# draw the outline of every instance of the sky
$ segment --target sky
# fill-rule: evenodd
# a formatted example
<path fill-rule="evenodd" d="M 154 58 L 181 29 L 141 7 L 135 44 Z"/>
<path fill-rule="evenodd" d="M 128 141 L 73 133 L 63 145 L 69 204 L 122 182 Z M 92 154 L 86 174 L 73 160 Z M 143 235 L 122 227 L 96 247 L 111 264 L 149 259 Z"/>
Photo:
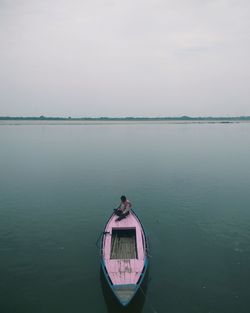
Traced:
<path fill-rule="evenodd" d="M 237 116 L 250 115 L 250 0 L 244 0 L 42 0 L 0 0 L 0 116 L 69 116 L 73 117 L 126 116 Z"/>

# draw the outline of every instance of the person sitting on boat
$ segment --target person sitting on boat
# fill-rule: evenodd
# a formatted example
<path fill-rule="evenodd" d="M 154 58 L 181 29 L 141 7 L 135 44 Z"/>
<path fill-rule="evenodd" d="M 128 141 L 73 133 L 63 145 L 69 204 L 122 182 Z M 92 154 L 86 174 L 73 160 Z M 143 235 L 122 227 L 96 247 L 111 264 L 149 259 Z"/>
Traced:
<path fill-rule="evenodd" d="M 126 217 L 130 212 L 130 210 L 132 206 L 131 202 L 125 197 L 127 196 L 122 195 L 120 199 L 121 199 L 121 202 L 117 209 L 115 209 L 115 214 L 119 216 L 116 220 L 117 221 L 119 221 Z"/>

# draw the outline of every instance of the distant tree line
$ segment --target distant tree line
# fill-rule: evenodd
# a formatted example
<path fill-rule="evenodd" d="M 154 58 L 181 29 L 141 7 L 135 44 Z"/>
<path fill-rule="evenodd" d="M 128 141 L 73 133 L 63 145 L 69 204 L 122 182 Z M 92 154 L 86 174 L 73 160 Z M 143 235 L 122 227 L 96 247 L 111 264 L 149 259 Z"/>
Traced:
<path fill-rule="evenodd" d="M 75 121 L 73 120 L 80 121 L 123 121 L 162 121 L 166 120 L 167 121 L 241 121 L 250 120 L 250 116 L 228 117 L 223 116 L 221 117 L 192 117 L 188 116 L 174 117 L 47 117 L 42 115 L 38 117 L 24 117 L 20 116 L 16 117 L 10 116 L 0 116 L 0 120 L 32 120 L 37 121 L 42 120 L 57 121 L 57 120 L 61 121 L 70 120 Z"/>

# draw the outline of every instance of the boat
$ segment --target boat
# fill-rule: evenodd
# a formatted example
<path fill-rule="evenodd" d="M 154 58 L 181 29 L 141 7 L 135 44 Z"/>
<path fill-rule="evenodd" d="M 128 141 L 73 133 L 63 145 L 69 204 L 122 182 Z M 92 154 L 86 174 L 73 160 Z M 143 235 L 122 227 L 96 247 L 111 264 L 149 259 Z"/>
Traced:
<path fill-rule="evenodd" d="M 133 209 L 131 210 L 128 216 L 120 221 L 117 220 L 117 215 L 113 213 L 106 224 L 101 239 L 101 266 L 107 281 L 116 298 L 122 306 L 127 306 L 134 297 L 141 286 L 147 270 L 148 264 L 148 257 L 147 253 L 148 247 L 146 236 L 143 226 Z"/>

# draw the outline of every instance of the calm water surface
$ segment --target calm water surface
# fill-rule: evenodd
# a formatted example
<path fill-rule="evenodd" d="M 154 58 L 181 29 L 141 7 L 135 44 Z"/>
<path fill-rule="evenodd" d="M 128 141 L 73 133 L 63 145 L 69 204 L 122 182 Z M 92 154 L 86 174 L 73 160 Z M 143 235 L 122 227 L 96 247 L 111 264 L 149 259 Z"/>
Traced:
<path fill-rule="evenodd" d="M 134 313 L 250 313 L 250 124 L 152 124 L 135 125 L 36 125 L 0 125 L 0 313 L 74 313 L 87 312 L 110 313 L 121 312 Z M 126 194 L 132 202 L 146 229 L 150 244 L 150 266 L 144 293 L 139 293 L 133 304 L 125 310 L 120 309 L 112 297 L 100 272 L 99 255 L 95 243 L 112 210 L 118 203 L 121 194 Z"/>

